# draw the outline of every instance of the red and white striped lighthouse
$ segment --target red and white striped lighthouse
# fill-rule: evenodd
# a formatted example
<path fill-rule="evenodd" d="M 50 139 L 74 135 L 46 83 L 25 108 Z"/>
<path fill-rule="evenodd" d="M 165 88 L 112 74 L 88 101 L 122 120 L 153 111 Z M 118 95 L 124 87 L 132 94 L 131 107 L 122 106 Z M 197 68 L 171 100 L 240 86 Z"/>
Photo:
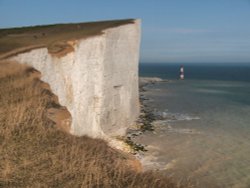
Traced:
<path fill-rule="evenodd" d="M 183 80 L 184 80 L 184 67 L 185 66 L 181 65 L 180 70 L 180 79 Z"/>

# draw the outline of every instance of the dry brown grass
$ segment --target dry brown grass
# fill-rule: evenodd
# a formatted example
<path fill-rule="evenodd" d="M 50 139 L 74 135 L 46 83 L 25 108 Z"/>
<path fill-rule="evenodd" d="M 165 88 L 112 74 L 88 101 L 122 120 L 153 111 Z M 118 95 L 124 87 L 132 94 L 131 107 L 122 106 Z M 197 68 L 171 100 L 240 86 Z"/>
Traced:
<path fill-rule="evenodd" d="M 26 27 L 20 28 L 0 29 L 0 59 L 3 59 L 21 52 L 40 47 L 47 47 L 50 53 L 56 55 L 61 56 L 73 50 L 71 41 L 76 39 L 85 38 L 93 36 L 102 34 L 103 30 L 114 27 L 126 24 L 130 24 L 135 21 L 132 19 L 125 20 L 121 20 L 107 21 L 84 23 L 70 24 L 61 24 L 40 26 Z"/>
<path fill-rule="evenodd" d="M 178 187 L 167 178 L 152 172 L 138 172 L 127 162 L 131 160 L 128 156 L 109 147 L 105 141 L 98 139 L 93 139 L 85 136 L 81 137 L 75 137 L 57 129 L 54 123 L 46 117 L 46 110 L 52 106 L 56 105 L 51 93 L 43 87 L 43 83 L 38 80 L 39 76 L 34 69 L 15 63 L 2 62 L 0 65 L 0 187 L 101 187 L 150 187 Z"/>

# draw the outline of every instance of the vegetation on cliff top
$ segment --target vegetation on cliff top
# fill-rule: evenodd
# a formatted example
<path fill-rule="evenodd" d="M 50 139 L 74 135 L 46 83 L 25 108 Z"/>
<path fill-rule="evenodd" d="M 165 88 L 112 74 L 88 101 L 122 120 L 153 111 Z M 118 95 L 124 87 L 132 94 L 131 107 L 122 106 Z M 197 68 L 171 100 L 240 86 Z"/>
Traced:
<path fill-rule="evenodd" d="M 51 92 L 44 87 L 44 83 L 39 80 L 39 74 L 33 69 L 29 67 L 15 63 L 4 62 L 0 62 L 0 187 L 151 187 L 179 187 L 168 178 L 153 172 L 141 172 L 136 169 L 136 162 L 126 154 L 117 151 L 109 147 L 105 141 L 98 139 L 93 139 L 85 136 L 81 137 L 76 137 L 68 134 L 58 129 L 54 123 L 48 119 L 46 113 L 47 109 L 56 106 L 56 101 Z"/>
<path fill-rule="evenodd" d="M 110 28 L 128 24 L 134 23 L 134 19 L 129 19 L 125 20 L 104 21 L 98 22 L 80 23 L 64 24 L 60 24 L 39 26 L 25 27 L 18 28 L 0 29 L 0 59 L 8 57 L 14 54 L 36 48 L 43 47 L 47 47 L 50 53 L 54 54 L 58 54 L 66 49 L 66 52 L 72 50 L 72 43 L 68 43 L 68 41 L 73 41 L 77 39 L 83 38 L 87 38 L 93 36 L 102 34 L 103 30 Z"/>

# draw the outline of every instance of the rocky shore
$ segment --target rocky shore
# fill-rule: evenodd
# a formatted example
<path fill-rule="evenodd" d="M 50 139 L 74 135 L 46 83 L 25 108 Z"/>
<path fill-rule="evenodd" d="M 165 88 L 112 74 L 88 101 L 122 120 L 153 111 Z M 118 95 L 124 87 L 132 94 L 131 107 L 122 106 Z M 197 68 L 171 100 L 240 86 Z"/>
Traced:
<path fill-rule="evenodd" d="M 152 123 L 154 121 L 158 119 L 155 114 L 154 114 L 152 109 L 147 106 L 146 101 L 150 99 L 145 97 L 144 93 L 146 90 L 146 86 L 157 83 L 158 82 L 166 82 L 168 81 L 157 77 L 140 77 L 139 80 L 140 103 L 140 108 L 141 110 L 139 118 L 137 121 L 136 127 L 133 127 L 128 130 L 127 133 L 125 142 L 132 147 L 134 155 L 140 155 L 141 152 L 146 152 L 147 150 L 145 145 L 138 143 L 135 142 L 133 138 L 134 138 L 142 134 L 147 131 L 154 131 L 154 127 Z"/>

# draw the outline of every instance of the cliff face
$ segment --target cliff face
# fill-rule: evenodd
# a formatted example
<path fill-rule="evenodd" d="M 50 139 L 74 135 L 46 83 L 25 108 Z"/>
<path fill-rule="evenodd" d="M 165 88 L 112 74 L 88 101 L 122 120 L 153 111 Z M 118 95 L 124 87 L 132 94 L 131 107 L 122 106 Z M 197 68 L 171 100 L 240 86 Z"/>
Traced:
<path fill-rule="evenodd" d="M 71 120 L 61 122 L 70 125 L 70 132 L 75 135 L 88 135 L 94 137 L 99 137 L 123 135 L 128 126 L 134 123 L 139 114 L 138 87 L 138 66 L 140 38 L 140 21 L 136 19 L 134 23 L 126 24 L 104 30 L 102 34 L 83 39 L 76 40 L 71 42 L 74 49 L 64 56 L 55 56 L 48 53 L 48 48 L 43 48 L 35 49 L 25 53 L 21 53 L 9 59 L 15 60 L 21 63 L 25 63 L 32 66 L 41 72 L 43 81 L 49 84 L 53 93 L 57 95 L 61 105 L 66 107 L 72 116 Z"/>

